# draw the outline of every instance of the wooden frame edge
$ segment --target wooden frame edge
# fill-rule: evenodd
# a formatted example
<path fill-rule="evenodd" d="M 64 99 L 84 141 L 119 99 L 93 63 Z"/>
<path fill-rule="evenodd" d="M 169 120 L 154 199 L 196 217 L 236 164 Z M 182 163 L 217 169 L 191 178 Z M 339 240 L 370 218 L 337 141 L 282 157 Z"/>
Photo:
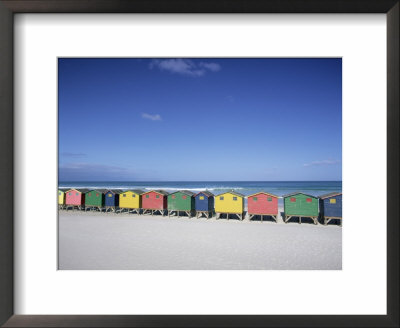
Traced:
<path fill-rule="evenodd" d="M 13 150 L 13 124 L 14 120 L 13 113 L 13 13 L 0 2 L 0 147 L 1 151 L 0 160 L 0 205 L 2 209 L 0 216 L 0 325 L 9 317 L 14 313 L 14 299 L 13 294 L 14 276 L 13 245 L 14 247 L 13 230 L 13 192 L 14 184 L 13 177 L 14 173 Z"/>
<path fill-rule="evenodd" d="M 0 0 L 0 82 L 0 148 L 2 152 L 0 159 L 0 205 L 7 204 L 1 214 L 0 227 L 0 325 L 7 327 L 109 327 L 174 326 L 179 327 L 224 326 L 238 327 L 242 326 L 291 327 L 307 326 L 314 327 L 399 327 L 399 261 L 399 147 L 399 14 L 400 8 L 398 0 L 311 0 L 307 1 L 297 0 L 238 0 L 222 1 L 208 0 L 187 2 L 183 0 L 166 1 L 162 0 L 100 0 L 84 1 L 62 0 L 37 0 L 33 1 L 19 0 Z M 387 156 L 388 161 L 387 198 L 388 212 L 387 233 L 388 243 L 387 252 L 388 286 L 387 293 L 388 315 L 371 316 L 273 316 L 195 316 L 157 315 L 145 316 L 69 315 L 14 315 L 13 279 L 13 206 L 9 206 L 13 201 L 13 76 L 13 17 L 14 13 L 116 13 L 120 12 L 149 13 L 387 13 L 387 114 L 387 127 L 388 131 Z"/>

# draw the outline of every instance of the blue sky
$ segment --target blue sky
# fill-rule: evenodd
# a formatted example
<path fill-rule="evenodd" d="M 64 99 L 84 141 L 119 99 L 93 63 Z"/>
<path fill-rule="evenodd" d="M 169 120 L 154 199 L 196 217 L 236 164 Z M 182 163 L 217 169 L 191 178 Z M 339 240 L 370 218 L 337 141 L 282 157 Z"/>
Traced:
<path fill-rule="evenodd" d="M 285 181 L 342 180 L 342 59 L 230 59 L 212 58 L 190 59 L 169 58 L 151 59 L 86 59 L 60 58 L 58 70 L 59 92 L 59 181 Z"/>

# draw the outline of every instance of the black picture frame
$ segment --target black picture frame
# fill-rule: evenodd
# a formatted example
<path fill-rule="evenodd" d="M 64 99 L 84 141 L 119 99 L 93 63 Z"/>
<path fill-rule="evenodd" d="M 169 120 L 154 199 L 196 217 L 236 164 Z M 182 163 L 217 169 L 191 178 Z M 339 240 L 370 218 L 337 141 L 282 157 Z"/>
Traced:
<path fill-rule="evenodd" d="M 191 327 L 205 326 L 260 327 L 399 327 L 399 135 L 399 13 L 400 9 L 399 0 L 200 0 L 195 1 L 181 0 L 42 0 L 0 0 L 0 189 L 0 324 L 6 327 L 152 327 L 160 326 Z M 263 315 L 243 316 L 215 315 L 211 316 L 193 315 L 115 315 L 14 315 L 13 278 L 13 205 L 13 165 L 13 123 L 13 22 L 15 13 L 385 13 L 387 18 L 387 315 Z"/>

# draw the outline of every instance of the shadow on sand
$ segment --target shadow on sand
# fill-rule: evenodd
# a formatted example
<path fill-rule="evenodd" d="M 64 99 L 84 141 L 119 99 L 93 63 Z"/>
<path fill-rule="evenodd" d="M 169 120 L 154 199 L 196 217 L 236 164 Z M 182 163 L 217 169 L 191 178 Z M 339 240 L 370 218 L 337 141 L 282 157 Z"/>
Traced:
<path fill-rule="evenodd" d="M 250 220 L 250 221 L 267 222 L 274 222 L 274 223 L 276 222 L 272 216 L 264 215 L 263 216 L 259 215 L 254 215 Z"/>

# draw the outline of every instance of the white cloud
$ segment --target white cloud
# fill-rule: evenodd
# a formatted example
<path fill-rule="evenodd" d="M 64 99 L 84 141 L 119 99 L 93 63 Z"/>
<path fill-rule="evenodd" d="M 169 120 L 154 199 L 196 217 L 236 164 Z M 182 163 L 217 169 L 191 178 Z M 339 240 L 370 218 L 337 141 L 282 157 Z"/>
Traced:
<path fill-rule="evenodd" d="M 154 121 L 161 121 L 162 119 L 160 115 L 158 114 L 154 114 L 154 115 L 146 113 L 142 113 L 142 118 L 147 119 Z"/>
<path fill-rule="evenodd" d="M 220 70 L 221 68 L 219 64 L 210 62 L 201 62 L 197 64 L 192 61 L 188 59 L 165 59 L 161 60 L 152 60 L 149 66 L 150 69 L 157 68 L 164 71 L 168 71 L 172 73 L 196 77 L 204 76 L 207 71 L 216 72 Z"/>
<path fill-rule="evenodd" d="M 96 180 L 103 181 L 111 179 L 134 179 L 138 176 L 135 171 L 131 169 L 123 167 L 94 163 L 76 162 L 74 163 L 67 163 L 59 165 L 59 177 L 60 181 L 78 181 L 82 180 L 87 181 Z"/>
<path fill-rule="evenodd" d="M 319 161 L 315 161 L 308 163 L 303 164 L 305 167 L 314 166 L 328 165 L 332 165 L 337 164 L 341 162 L 340 160 L 321 160 Z"/>
<path fill-rule="evenodd" d="M 219 64 L 215 63 L 208 63 L 202 62 L 198 65 L 213 72 L 216 72 L 220 70 L 221 68 Z"/>
<path fill-rule="evenodd" d="M 71 163 L 61 164 L 59 165 L 59 169 L 70 170 L 91 171 L 91 172 L 95 171 L 108 172 L 126 172 L 127 170 L 128 169 L 122 167 L 109 165 L 90 163 L 78 162 L 80 163 Z"/>
<path fill-rule="evenodd" d="M 88 155 L 86 153 L 82 153 L 66 152 L 62 152 L 61 155 L 67 157 L 83 157 Z"/>

